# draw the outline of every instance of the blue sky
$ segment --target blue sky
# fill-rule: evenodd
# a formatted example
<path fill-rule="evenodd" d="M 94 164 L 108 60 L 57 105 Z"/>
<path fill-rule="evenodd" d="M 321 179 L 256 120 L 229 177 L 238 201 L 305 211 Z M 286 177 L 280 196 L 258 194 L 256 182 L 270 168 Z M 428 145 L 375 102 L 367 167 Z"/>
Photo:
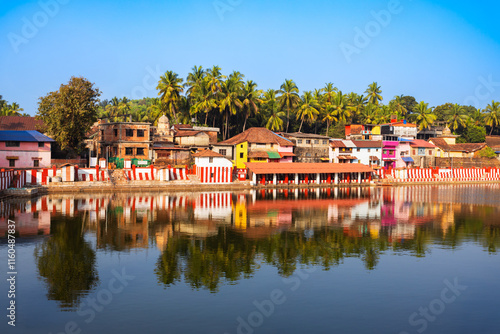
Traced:
<path fill-rule="evenodd" d="M 145 1 L 43 0 L 41 1 L 0 1 L 0 95 L 10 103 L 17 102 L 30 114 L 36 114 L 38 98 L 68 82 L 71 76 L 85 76 L 102 91 L 101 99 L 109 99 L 115 96 L 133 98 L 157 96 L 156 85 L 159 75 L 170 69 L 184 78 L 194 65 L 209 67 L 218 64 L 226 75 L 236 69 L 258 84 L 260 89 L 278 88 L 286 78 L 294 79 L 301 91 L 324 87 L 325 83 L 332 82 L 344 92 L 363 93 L 371 82 L 375 81 L 381 86 L 385 104 L 396 95 L 411 95 L 434 106 L 448 102 L 474 105 L 483 109 L 492 99 L 500 101 L 500 22 L 497 18 L 500 4 L 494 1 L 483 1 L 478 4 L 462 1 L 441 1 L 393 0 L 389 1 L 321 0 L 300 1 L 222 0 Z"/>

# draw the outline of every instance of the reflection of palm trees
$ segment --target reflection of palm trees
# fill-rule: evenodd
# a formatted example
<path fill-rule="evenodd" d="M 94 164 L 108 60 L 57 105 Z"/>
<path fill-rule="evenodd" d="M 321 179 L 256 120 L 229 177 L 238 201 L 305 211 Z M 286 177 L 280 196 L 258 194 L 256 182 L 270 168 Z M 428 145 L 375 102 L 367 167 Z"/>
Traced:
<path fill-rule="evenodd" d="M 89 243 L 85 241 L 81 232 L 83 222 L 78 218 L 66 218 L 65 216 L 64 220 L 51 223 L 51 228 L 52 236 L 44 242 L 36 247 L 34 254 L 38 272 L 47 285 L 48 289 L 47 299 L 58 301 L 62 309 L 72 309 L 78 305 L 81 297 L 91 289 L 97 285 L 98 279 L 98 275 L 95 268 L 96 260 L 96 255 Z"/>

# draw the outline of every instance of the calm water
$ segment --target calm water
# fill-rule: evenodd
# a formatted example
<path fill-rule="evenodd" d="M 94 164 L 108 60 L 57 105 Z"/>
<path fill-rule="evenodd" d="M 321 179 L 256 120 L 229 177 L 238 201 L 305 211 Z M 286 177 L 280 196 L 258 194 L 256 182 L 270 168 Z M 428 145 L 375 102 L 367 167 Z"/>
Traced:
<path fill-rule="evenodd" d="M 46 196 L 26 202 L 0 202 L 0 257 L 2 272 L 0 287 L 2 309 L 0 333 L 348 333 L 500 333 L 500 185 L 468 185 L 464 186 L 423 186 L 370 189 L 336 189 L 312 191 L 262 191 L 242 193 L 137 194 Z M 16 328 L 7 325 L 8 290 L 7 277 L 7 217 L 16 221 Z"/>

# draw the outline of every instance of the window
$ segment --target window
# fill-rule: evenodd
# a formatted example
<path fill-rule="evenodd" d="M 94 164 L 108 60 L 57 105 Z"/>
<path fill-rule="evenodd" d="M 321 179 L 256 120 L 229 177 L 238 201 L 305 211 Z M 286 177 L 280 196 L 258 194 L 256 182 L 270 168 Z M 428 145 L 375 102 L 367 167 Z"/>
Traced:
<path fill-rule="evenodd" d="M 270 147 L 273 148 L 274 146 L 273 142 L 272 144 L 271 142 Z"/>
<path fill-rule="evenodd" d="M 118 155 L 118 151 L 117 147 L 113 147 L 113 156 L 117 156 Z"/>
<path fill-rule="evenodd" d="M 129 147 L 125 148 L 125 155 L 133 155 L 133 148 Z"/>
<path fill-rule="evenodd" d="M 361 151 L 360 148 L 357 148 L 357 152 L 360 152 Z"/>
<path fill-rule="evenodd" d="M 144 130 L 142 130 L 138 129 L 137 132 L 137 137 L 144 137 Z"/>
<path fill-rule="evenodd" d="M 314 140 L 314 144 L 319 144 L 319 140 Z"/>
<path fill-rule="evenodd" d="M 213 163 L 213 157 L 209 157 L 209 163 Z"/>
<path fill-rule="evenodd" d="M 244 155 L 244 154 L 242 151 L 240 154 L 240 158 L 243 159 Z"/>
<path fill-rule="evenodd" d="M 118 135 L 118 130 L 116 129 L 112 130 L 114 131 L 114 136 L 117 137 Z"/>
<path fill-rule="evenodd" d="M 102 130 L 100 132 L 101 134 L 100 135 L 102 140 L 104 137 L 104 130 Z"/>
<path fill-rule="evenodd" d="M 327 140 L 323 140 L 322 143 L 324 145 L 328 144 L 328 141 Z"/>
<path fill-rule="evenodd" d="M 35 167 L 39 167 L 39 161 L 40 160 L 36 159 L 34 160 L 33 161 L 33 166 Z"/>
<path fill-rule="evenodd" d="M 38 142 L 38 146 L 39 148 L 43 148 L 45 143 L 43 142 Z"/>
<path fill-rule="evenodd" d="M 241 143 L 240 148 L 243 148 L 244 145 L 242 144 Z M 250 144 L 249 145 L 250 147 Z"/>
<path fill-rule="evenodd" d="M 129 137 L 133 137 L 134 133 L 134 130 L 132 129 L 126 129 L 126 136 Z"/>
<path fill-rule="evenodd" d="M 310 144 L 311 142 L 311 140 L 306 140 L 306 144 Z"/>
<path fill-rule="evenodd" d="M 219 149 L 219 154 L 226 156 L 227 152 L 227 150 L 225 149 Z"/>
<path fill-rule="evenodd" d="M 137 148 L 137 155 L 144 155 L 144 148 Z"/>
<path fill-rule="evenodd" d="M 15 161 L 17 160 L 13 159 L 9 159 L 9 167 L 15 167 Z"/>
<path fill-rule="evenodd" d="M 383 154 L 387 154 L 387 150 L 383 150 Z"/>
<path fill-rule="evenodd" d="M 371 151 L 371 149 L 368 149 L 368 153 L 372 152 Z"/>
<path fill-rule="evenodd" d="M 311 153 L 306 153 L 306 157 L 311 157 Z"/>
<path fill-rule="evenodd" d="M 429 155 L 432 156 L 432 150 L 429 150 Z"/>
<path fill-rule="evenodd" d="M 416 150 L 413 150 L 413 153 L 411 154 L 416 155 Z"/>
<path fill-rule="evenodd" d="M 302 144 L 302 139 L 298 139 L 297 142 L 298 144 Z"/>
<path fill-rule="evenodd" d="M 18 147 L 20 146 L 20 142 L 18 141 L 6 141 L 5 144 L 6 147 Z"/>

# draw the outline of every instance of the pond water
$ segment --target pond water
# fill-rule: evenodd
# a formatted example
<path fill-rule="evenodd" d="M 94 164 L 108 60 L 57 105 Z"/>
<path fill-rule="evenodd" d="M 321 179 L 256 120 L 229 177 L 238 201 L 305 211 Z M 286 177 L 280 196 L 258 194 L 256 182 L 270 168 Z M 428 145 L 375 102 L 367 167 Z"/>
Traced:
<path fill-rule="evenodd" d="M 356 333 L 500 333 L 500 224 L 500 185 L 449 185 L 370 188 L 341 188 L 314 190 L 268 190 L 242 192 L 49 195 L 27 201 L 13 200 L 0 202 L 0 258 L 3 278 L 0 285 L 2 311 L 0 333 Z M 15 221 L 15 297 L 9 297 L 8 266 L 8 219 Z M 15 300 L 15 328 L 8 324 L 7 307 Z"/>

